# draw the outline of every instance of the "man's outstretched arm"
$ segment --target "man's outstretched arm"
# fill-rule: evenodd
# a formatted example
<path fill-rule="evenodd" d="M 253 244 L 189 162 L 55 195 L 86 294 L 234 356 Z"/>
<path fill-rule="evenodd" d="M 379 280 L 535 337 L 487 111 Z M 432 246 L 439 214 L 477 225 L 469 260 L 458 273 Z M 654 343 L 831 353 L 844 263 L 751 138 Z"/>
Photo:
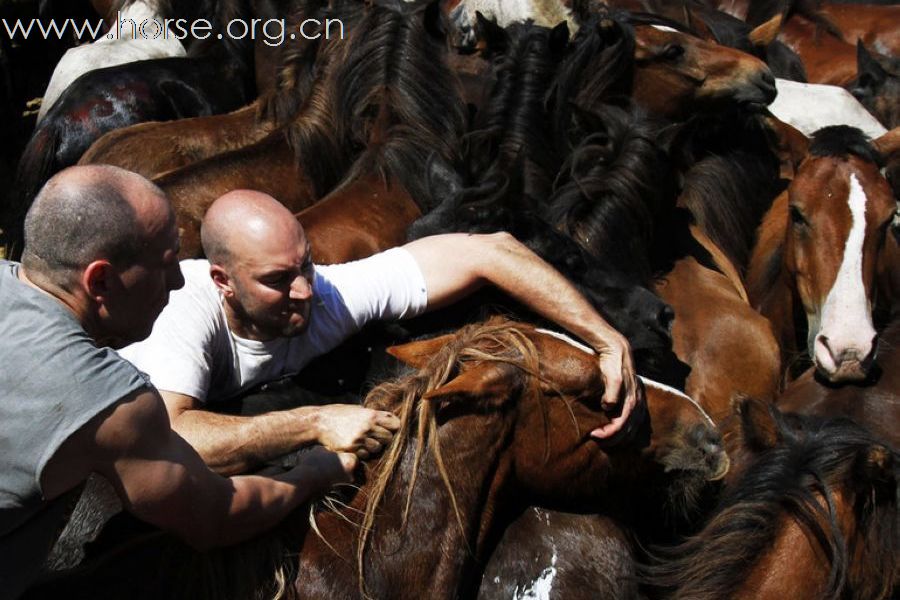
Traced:
<path fill-rule="evenodd" d="M 253 416 L 236 416 L 204 411 L 201 403 L 193 397 L 168 391 L 161 391 L 174 431 L 184 438 L 199 454 L 212 470 L 223 475 L 230 475 L 247 472 L 265 461 L 293 451 L 302 446 L 318 443 L 333 451 L 351 452 L 364 459 L 381 451 L 390 441 L 399 424 L 399 420 L 389 412 L 373 410 L 359 406 L 342 404 L 300 407 Z"/>
<path fill-rule="evenodd" d="M 622 402 L 622 412 L 606 426 L 591 433 L 597 437 L 609 438 L 621 429 L 634 408 L 642 400 L 627 340 L 607 322 L 565 277 L 508 233 L 485 234 L 449 234 L 426 237 L 407 244 L 405 248 L 412 254 L 424 275 L 428 294 L 428 308 L 432 309 L 452 303 L 487 283 L 494 285 L 539 315 L 554 322 L 582 339 L 597 351 L 605 385 L 603 408 L 612 408 Z"/>
<path fill-rule="evenodd" d="M 126 509 L 145 521 L 176 534 L 190 544 L 201 549 L 231 544 L 250 538 L 272 527 L 299 505 L 324 492 L 336 483 L 349 481 L 357 457 L 349 454 L 337 454 L 321 449 L 305 454 L 296 468 L 276 477 L 245 476 L 226 478 L 211 472 L 187 442 L 171 430 L 162 400 L 156 391 L 142 390 L 100 414 L 70 437 L 53 456 L 42 473 L 41 481 L 46 497 L 58 495 L 94 471 L 105 477 L 117 491 Z"/>

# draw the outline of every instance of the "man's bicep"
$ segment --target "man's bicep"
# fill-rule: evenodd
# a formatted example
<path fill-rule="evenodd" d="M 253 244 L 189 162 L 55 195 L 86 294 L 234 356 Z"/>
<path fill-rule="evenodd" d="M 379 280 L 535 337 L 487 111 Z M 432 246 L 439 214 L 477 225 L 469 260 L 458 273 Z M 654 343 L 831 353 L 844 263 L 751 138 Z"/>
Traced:
<path fill-rule="evenodd" d="M 210 514 L 225 514 L 230 485 L 227 480 L 212 473 L 189 444 L 171 430 L 164 403 L 157 392 L 147 391 L 121 403 L 106 420 L 97 432 L 97 441 L 106 457 L 97 468 L 117 490 L 124 506 L 138 517 L 164 529 L 190 536 L 198 522 L 207 521 Z"/>

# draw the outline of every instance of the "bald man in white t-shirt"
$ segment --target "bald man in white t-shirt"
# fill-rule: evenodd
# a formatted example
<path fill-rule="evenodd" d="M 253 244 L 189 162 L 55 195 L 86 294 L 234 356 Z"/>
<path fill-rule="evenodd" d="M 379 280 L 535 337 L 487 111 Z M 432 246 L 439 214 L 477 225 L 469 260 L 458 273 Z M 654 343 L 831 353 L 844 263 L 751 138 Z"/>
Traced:
<path fill-rule="evenodd" d="M 621 414 L 593 435 L 607 439 L 621 429 L 640 397 L 627 341 L 608 324 L 563 276 L 508 234 L 475 235 L 451 234 L 424 238 L 353 263 L 315 267 L 302 227 L 288 210 L 270 196 L 242 189 L 222 196 L 209 208 L 200 231 L 207 260 L 182 261 L 185 287 L 172 293 L 168 305 L 156 322 L 149 339 L 121 350 L 121 354 L 147 374 L 165 401 L 174 430 L 194 446 L 210 467 L 224 474 L 244 472 L 266 460 L 315 442 L 335 451 L 354 452 L 364 459 L 382 450 L 400 424 L 393 414 L 353 405 L 309 406 L 248 417 L 214 413 L 216 402 L 232 398 L 257 385 L 299 372 L 310 360 L 333 349 L 372 319 L 402 319 L 448 304 L 489 283 L 586 341 L 598 352 L 606 387 L 602 403 L 607 410 L 622 406 Z"/>

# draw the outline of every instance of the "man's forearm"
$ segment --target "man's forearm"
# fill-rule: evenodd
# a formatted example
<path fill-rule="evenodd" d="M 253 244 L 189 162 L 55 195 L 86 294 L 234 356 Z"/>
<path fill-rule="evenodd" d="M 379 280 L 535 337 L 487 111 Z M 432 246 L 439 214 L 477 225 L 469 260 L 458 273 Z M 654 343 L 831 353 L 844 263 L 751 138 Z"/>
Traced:
<path fill-rule="evenodd" d="M 575 286 L 550 265 L 534 254 L 519 242 L 510 237 L 501 237 L 495 250 L 489 255 L 482 256 L 480 269 L 484 278 L 541 316 L 556 323 L 582 339 L 595 349 L 600 349 L 606 346 L 612 336 L 619 336 L 618 332 L 600 315 Z"/>
<path fill-rule="evenodd" d="M 295 469 L 274 478 L 254 476 L 237 476 L 230 479 L 235 491 L 226 515 L 211 540 L 203 540 L 201 545 L 205 547 L 225 546 L 246 540 L 274 526 L 298 506 L 327 491 L 333 480 L 333 475 L 329 478 L 321 467 L 317 465 L 302 464 Z M 334 461 L 339 462 L 335 454 Z M 332 470 L 340 468 L 335 465 Z"/>
<path fill-rule="evenodd" d="M 225 475 L 244 473 L 265 461 L 290 452 L 301 446 L 316 442 L 318 437 L 316 407 L 303 407 L 286 411 L 279 411 L 251 417 L 226 415 L 200 410 L 187 410 L 176 417 L 172 424 L 173 429 L 187 441 L 200 455 L 209 467 L 216 472 Z"/>

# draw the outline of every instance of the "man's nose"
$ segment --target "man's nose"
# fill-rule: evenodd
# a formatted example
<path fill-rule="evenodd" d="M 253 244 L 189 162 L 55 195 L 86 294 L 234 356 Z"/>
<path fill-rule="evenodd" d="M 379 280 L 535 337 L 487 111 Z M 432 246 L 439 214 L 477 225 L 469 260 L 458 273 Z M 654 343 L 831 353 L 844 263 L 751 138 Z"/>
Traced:
<path fill-rule="evenodd" d="M 291 285 L 289 294 L 291 299 L 296 300 L 308 300 L 312 295 L 312 283 L 302 276 L 298 276 L 294 280 Z"/>

